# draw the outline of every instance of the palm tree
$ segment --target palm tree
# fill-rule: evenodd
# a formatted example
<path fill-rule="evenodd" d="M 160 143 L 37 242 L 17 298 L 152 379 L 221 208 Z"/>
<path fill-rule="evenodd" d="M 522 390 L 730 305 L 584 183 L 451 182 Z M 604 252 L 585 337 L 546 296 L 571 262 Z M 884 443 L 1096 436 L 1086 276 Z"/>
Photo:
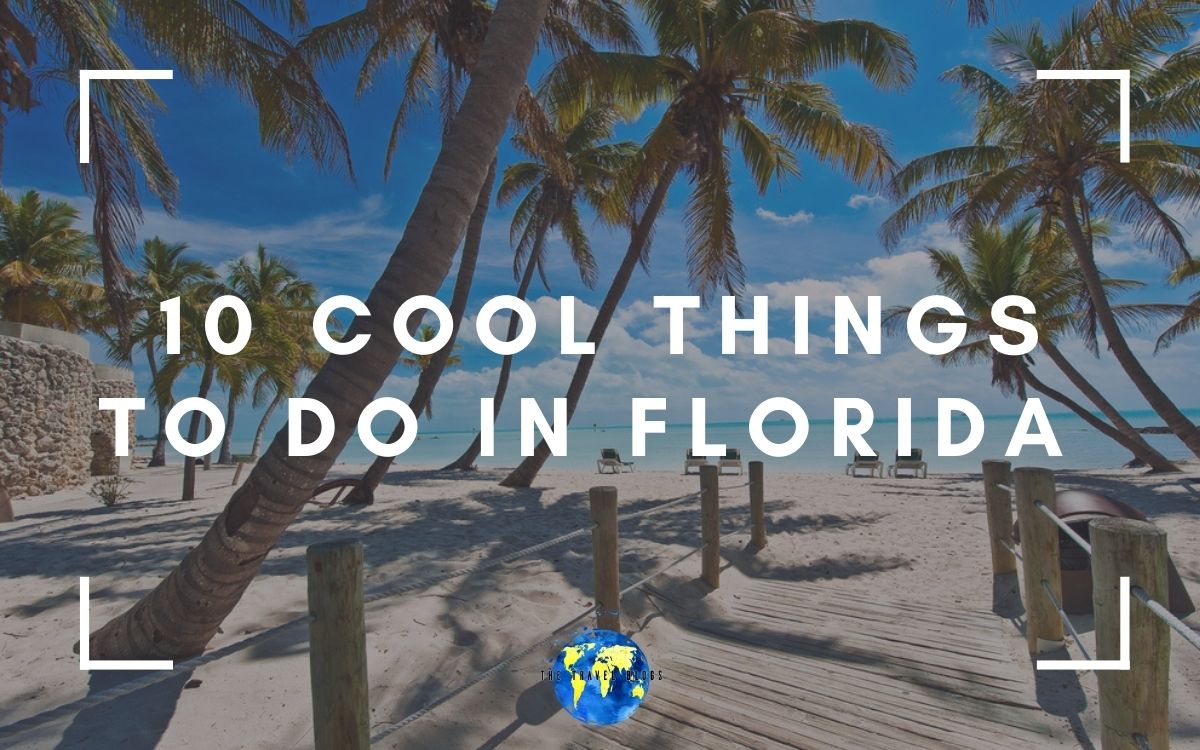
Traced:
<path fill-rule="evenodd" d="M 388 176 L 401 133 L 411 114 L 437 98 L 445 131 L 456 116 L 462 86 L 478 60 L 493 8 L 481 0 L 369 0 L 363 9 L 312 30 L 300 46 L 313 60 L 336 63 L 355 51 L 365 53 L 358 77 L 357 93 L 361 95 L 371 86 L 378 68 L 392 58 L 406 58 L 404 89 L 392 124 L 384 160 L 384 177 Z M 544 39 L 554 51 L 590 51 L 589 39 L 608 43 L 622 49 L 636 49 L 636 33 L 621 3 L 611 0 L 552 0 L 543 32 Z M 429 400 L 446 367 L 464 317 L 476 267 L 496 173 L 494 155 L 468 225 L 449 308 L 453 327 L 450 340 L 422 372 L 417 389 L 408 404 L 419 412 Z M 373 491 L 392 463 L 379 459 L 346 501 L 354 504 L 368 504 L 373 501 Z M 404 426 L 398 422 L 392 433 L 397 439 Z"/>
<path fill-rule="evenodd" d="M 259 244 L 252 260 L 240 259 L 230 268 L 227 283 L 232 293 L 248 305 L 258 339 L 270 345 L 250 352 L 258 359 L 243 358 L 244 366 L 232 368 L 222 380 L 227 392 L 226 427 L 217 463 L 232 463 L 232 437 L 237 405 L 245 394 L 245 389 L 260 377 L 278 381 L 289 377 L 297 369 L 304 341 L 311 338 L 309 328 L 316 305 L 317 287 L 305 280 L 281 258 L 268 254 L 265 247 Z"/>
<path fill-rule="evenodd" d="M 517 110 L 522 129 L 513 139 L 515 146 L 532 160 L 507 166 L 497 199 L 506 203 L 524 192 L 515 209 L 509 238 L 514 246 L 514 275 L 520 278 L 515 297 L 525 300 L 536 270 L 546 285 L 543 252 L 548 232 L 558 229 L 586 286 L 593 287 L 596 279 L 596 265 L 580 212 L 580 198 L 608 223 L 616 223 L 624 214 L 615 187 L 618 177 L 628 169 L 637 151 L 633 142 L 604 143 L 611 135 L 617 113 L 610 107 L 594 107 L 575 122 L 552 122 L 538 102 L 530 97 Z M 504 355 L 493 398 L 494 418 L 500 413 L 511 372 L 513 355 Z M 481 451 L 481 437 L 478 432 L 467 450 L 445 469 L 466 470 L 472 468 Z M 506 340 L 515 338 L 520 320 L 514 311 L 509 317 Z"/>
<path fill-rule="evenodd" d="M 257 458 L 260 453 L 262 444 L 269 421 L 282 403 L 297 392 L 302 379 L 320 370 L 329 356 L 310 333 L 311 329 L 306 326 L 304 330 L 294 332 L 291 337 L 298 345 L 289 351 L 295 357 L 289 363 L 265 371 L 256 379 L 252 394 L 254 407 L 262 406 L 269 393 L 272 397 L 259 421 L 251 447 L 251 455 Z M 331 328 L 336 321 L 330 320 Z"/>
<path fill-rule="evenodd" d="M 172 68 L 197 83 L 217 82 L 229 86 L 256 107 L 262 144 L 291 156 L 308 153 L 320 166 L 350 170 L 349 148 L 342 126 L 325 98 L 308 63 L 275 26 L 281 23 L 296 30 L 307 22 L 304 0 L 290 2 L 225 0 L 120 0 L 110 3 L 28 0 L 8 4 L 0 31 L 19 39 L 17 48 L 26 64 L 36 57 L 45 60 L 54 80 L 61 80 L 76 90 L 80 69 L 124 69 L 136 67 L 117 39 L 134 39 L 150 53 L 168 59 Z M 90 108 L 90 163 L 79 166 L 82 185 L 94 201 L 93 231 L 102 261 L 106 291 L 120 330 L 127 331 L 127 273 L 121 256 L 124 249 L 132 247 L 142 214 L 138 191 L 138 172 L 168 212 L 174 211 L 178 198 L 178 182 L 156 140 L 151 121 L 163 105 L 147 80 L 114 80 L 93 85 Z M 0 82 L 11 81 L 12 93 L 0 97 L 28 110 L 28 77 L 18 57 L 0 55 Z M 68 107 L 68 132 L 77 151 L 78 101 Z M 255 15 L 256 5 L 266 16 Z"/>
<path fill-rule="evenodd" d="M 420 354 L 404 353 L 399 360 L 400 365 L 411 370 L 421 373 L 430 367 L 436 355 L 432 354 Z M 425 342 L 431 342 L 436 336 L 438 331 L 431 325 L 422 325 L 418 334 L 418 340 Z M 430 397 L 423 405 L 423 412 L 427 419 L 433 419 L 432 399 Z M 447 362 L 447 366 L 451 367 L 461 365 L 462 361 L 460 356 L 452 353 Z M 461 344 L 456 344 L 450 348 L 452 352 L 461 350 Z"/>
<path fill-rule="evenodd" d="M 638 264 L 647 261 L 651 231 L 675 176 L 682 171 L 693 186 L 685 216 L 689 233 L 689 272 L 704 299 L 718 289 L 739 293 L 744 274 L 734 235 L 729 139 L 737 145 L 761 192 L 774 180 L 798 174 L 793 148 L 805 148 L 820 160 L 837 166 L 856 181 L 882 182 L 893 165 L 880 132 L 843 118 L 827 87 L 810 78 L 844 63 L 856 64 L 877 87 L 900 87 L 910 81 L 916 64 L 904 38 L 886 29 L 860 20 L 816 21 L 809 3 L 759 0 L 742 3 L 699 3 L 688 0 L 640 0 L 659 51 L 652 55 L 616 52 L 570 55 L 553 69 L 545 87 L 550 101 L 563 117 L 577 116 L 594 101 L 610 101 L 627 110 L 663 104 L 665 111 L 643 145 L 640 170 L 631 189 L 641 213 L 632 223 L 630 244 L 587 338 L 598 346 Z M 528 487 L 550 454 L 545 440 L 501 484 Z M 595 354 L 581 356 L 566 396 L 568 419 L 573 415 L 594 361 Z M 762 129 L 754 117 L 759 115 L 775 132 Z"/>
<path fill-rule="evenodd" d="M 212 285 L 217 279 L 216 272 L 208 264 L 183 256 L 188 248 L 187 243 L 169 243 L 156 236 L 144 242 L 142 256 L 133 284 L 135 314 L 131 342 L 144 350 L 150 371 L 152 396 L 158 412 L 158 426 L 155 444 L 149 464 L 152 468 L 166 464 L 166 443 L 165 426 L 167 413 L 174 401 L 173 390 L 174 381 L 161 376 L 156 342 L 166 334 L 159 306 L 161 302 L 176 297 L 187 300 L 200 293 L 201 288 Z"/>
<path fill-rule="evenodd" d="M 90 236 L 74 228 L 79 213 L 65 201 L 43 200 L 36 191 L 28 191 L 16 200 L 0 190 L 0 316 L 9 321 L 56 328 L 73 332 L 89 325 L 81 310 L 81 304 L 95 301 L 103 296 L 102 289 L 91 281 L 99 266 Z"/>
<path fill-rule="evenodd" d="M 1196 127 L 1200 93 L 1193 84 L 1200 67 L 1200 50 L 1194 45 L 1164 56 L 1163 49 L 1186 40 L 1188 28 L 1183 19 L 1191 4 L 1098 2 L 1086 15 L 1072 17 L 1054 37 L 1047 39 L 1038 25 L 992 33 L 989 44 L 1013 83 L 1009 87 L 986 71 L 964 64 L 944 74 L 979 102 L 975 143 L 918 158 L 899 171 L 890 186 L 895 196 L 906 200 L 880 230 L 885 242 L 892 247 L 909 228 L 946 211 L 956 226 L 1001 220 L 1036 205 L 1064 226 L 1109 349 L 1147 402 L 1194 454 L 1200 457 L 1200 432 L 1150 376 L 1128 344 L 1104 292 L 1103 277 L 1094 256 L 1090 217 L 1105 214 L 1129 223 L 1140 238 L 1174 266 L 1188 258 L 1185 236 L 1163 204 L 1175 199 L 1188 211 L 1200 205 L 1200 147 L 1172 143 L 1167 136 Z M 1126 69 L 1131 71 L 1132 105 L 1130 163 L 1120 162 L 1118 141 L 1119 111 L 1117 86 L 1109 81 L 1035 81 L 1038 69 Z"/>
<path fill-rule="evenodd" d="M 402 353 L 390 326 L 391 314 L 406 298 L 435 293 L 447 276 L 470 214 L 525 79 L 550 0 L 500 0 L 492 17 L 480 60 L 460 106 L 460 115 L 447 133 L 435 166 L 415 205 L 403 236 L 365 303 L 373 314 L 356 318 L 347 335 L 369 334 L 368 343 L 355 354 L 330 358 L 307 387 L 305 396 L 323 401 L 334 416 L 335 430 L 329 447 L 316 457 L 289 457 L 285 433 L 280 432 L 207 533 L 165 580 L 128 610 L 90 636 L 95 658 L 182 658 L 200 653 L 245 591 L 265 557 L 321 481 L 348 440 L 359 415 L 390 374 Z M 314 424 L 304 425 L 311 439 Z"/>
<path fill-rule="evenodd" d="M 1159 336 L 1156 347 L 1156 352 L 1166 348 L 1177 338 L 1200 328 L 1200 289 L 1191 295 L 1188 303 L 1182 310 L 1178 320 Z M 1180 265 L 1172 274 L 1170 278 L 1171 283 L 1177 285 L 1193 279 L 1200 280 L 1200 260 L 1192 259 Z"/>
<path fill-rule="evenodd" d="M 937 330 L 941 323 L 966 323 L 969 339 L 952 353 L 939 358 L 944 365 L 986 361 L 991 363 L 992 383 L 1004 392 L 1025 399 L 1026 385 L 1067 407 L 1090 425 L 1132 452 L 1136 462 L 1158 472 L 1179 470 L 1147 441 L 1058 349 L 1058 340 L 1068 333 L 1079 332 L 1089 339 L 1094 338 L 1094 321 L 1080 272 L 1069 260 L 1070 251 L 1062 231 L 1043 231 L 1039 237 L 1036 217 L 1028 214 L 1006 229 L 995 225 L 976 225 L 967 230 L 964 255 L 932 248 L 927 250 L 941 292 L 961 305 L 965 316 L 928 313 L 922 323 L 928 330 Z M 1072 398 L 1044 383 L 1034 372 L 1032 355 L 1021 357 L 997 353 L 988 337 L 1007 333 L 991 319 L 992 306 L 998 299 L 1015 294 L 1032 301 L 1038 314 L 1031 321 L 1038 329 L 1040 347 L 1073 385 L 1111 421 L 1105 422 Z M 1114 308 L 1126 320 L 1139 321 L 1160 311 L 1154 306 L 1119 306 Z M 886 318 L 892 327 L 906 319 L 912 308 L 900 307 L 889 310 Z M 1105 287 L 1114 291 L 1138 285 L 1134 282 L 1105 278 Z M 1101 227 L 1092 225 L 1098 236 Z"/>

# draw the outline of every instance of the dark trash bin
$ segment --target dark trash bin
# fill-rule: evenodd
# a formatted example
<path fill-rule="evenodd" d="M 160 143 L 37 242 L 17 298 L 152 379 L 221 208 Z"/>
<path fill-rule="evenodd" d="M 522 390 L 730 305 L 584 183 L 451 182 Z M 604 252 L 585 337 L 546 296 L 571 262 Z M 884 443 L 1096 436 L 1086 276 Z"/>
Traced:
<path fill-rule="evenodd" d="M 1148 520 L 1139 510 L 1125 503 L 1095 492 L 1082 490 L 1064 490 L 1056 493 L 1056 514 L 1081 537 L 1090 542 L 1089 521 L 1098 518 L 1113 517 L 1134 519 L 1144 521 Z M 1064 611 L 1070 614 L 1093 614 L 1091 557 L 1060 529 L 1059 536 L 1063 599 L 1062 603 Z M 1169 610 L 1177 616 L 1184 617 L 1194 612 L 1195 607 L 1172 561 L 1168 556 Z M 1014 540 L 1019 542 L 1019 525 L 1014 523 Z"/>

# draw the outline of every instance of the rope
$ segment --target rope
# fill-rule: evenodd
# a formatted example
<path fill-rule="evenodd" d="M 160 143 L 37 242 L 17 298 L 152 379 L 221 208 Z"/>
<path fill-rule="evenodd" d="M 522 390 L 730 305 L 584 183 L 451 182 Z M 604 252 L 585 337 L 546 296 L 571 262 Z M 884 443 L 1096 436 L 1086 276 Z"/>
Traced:
<path fill-rule="evenodd" d="M 286 630 L 311 620 L 311 615 L 304 615 L 244 639 L 185 661 L 175 663 L 172 670 L 151 672 L 102 691 L 56 707 L 7 725 L 0 727 L 0 742 L 35 728 L 82 711 L 116 700 L 137 691 L 166 681 L 223 657 L 274 638 Z"/>
<path fill-rule="evenodd" d="M 168 680 L 185 671 L 189 671 L 277 636 L 285 630 L 311 620 L 311 615 L 305 615 L 239 641 L 174 665 L 173 669 L 150 673 L 100 692 L 0 727 L 0 741 L 67 716 L 120 698 L 142 689 Z M 363 596 L 364 605 L 476 573 L 496 569 L 516 560 L 590 533 L 594 526 L 578 529 L 489 561 L 412 581 L 398 586 L 378 588 Z M 618 522 L 649 515 L 698 497 L 698 492 L 660 505 L 618 517 Z M 651 576 L 638 582 L 634 588 L 667 569 L 663 568 Z M 541 645 L 543 641 L 530 647 L 526 653 Z M 492 668 L 496 670 L 504 667 L 503 663 Z"/>
<path fill-rule="evenodd" d="M 459 686 L 426 704 L 416 711 L 403 718 L 384 727 L 370 738 L 370 743 L 374 745 L 466 691 L 553 640 L 557 634 L 594 613 L 594 608 L 589 608 L 565 623 L 558 626 L 544 638 L 507 657 L 483 672 L 479 673 Z M 621 590 L 620 597 L 642 585 L 651 579 L 674 567 L 698 552 L 697 548 Z"/>
<path fill-rule="evenodd" d="M 1012 542 L 1006 539 L 999 539 L 998 541 L 1007 549 L 1018 559 L 1023 560 L 1022 556 L 1015 547 Z"/>
<path fill-rule="evenodd" d="M 377 588 L 369 594 L 364 595 L 364 604 L 372 603 L 383 599 L 417 590 L 474 573 L 492 570 L 503 566 L 511 562 L 567 541 L 590 533 L 594 526 L 579 529 L 485 562 L 427 577 L 396 586 Z"/>
<path fill-rule="evenodd" d="M 1070 538 L 1090 556 L 1092 553 L 1092 548 L 1089 542 L 1084 539 L 1067 524 L 1053 511 L 1047 506 L 1040 501 L 1035 501 L 1034 505 L 1038 509 L 1045 515 L 1062 531 Z"/>
<path fill-rule="evenodd" d="M 699 498 L 701 493 L 692 493 L 692 494 L 643 510 L 620 515 L 616 518 L 618 522 L 629 520 L 653 514 L 684 502 Z"/>
<path fill-rule="evenodd" d="M 1178 633 L 1193 647 L 1200 649 L 1200 634 L 1193 630 L 1185 623 L 1174 615 L 1165 607 L 1154 599 L 1143 589 L 1136 584 L 1131 586 L 1130 590 L 1132 594 L 1172 629 Z"/>
<path fill-rule="evenodd" d="M 1053 592 L 1049 582 L 1044 579 L 1041 582 L 1041 586 L 1055 608 L 1065 626 L 1073 637 L 1085 660 L 1091 661 L 1091 658 L 1083 644 L 1080 636 L 1066 612 L 1063 609 L 1059 601 Z"/>
<path fill-rule="evenodd" d="M 1009 485 L 1001 483 L 994 483 L 993 486 L 1000 489 L 1005 491 L 1011 494 L 1015 494 L 1013 488 Z"/>
<path fill-rule="evenodd" d="M 483 672 L 479 673 L 458 687 L 440 696 L 409 715 L 384 727 L 370 738 L 370 743 L 374 745 L 466 691 L 552 640 L 558 633 L 595 612 L 594 608 L 590 608 L 565 623 L 557 627 L 544 638 L 511 655 Z M 699 552 L 702 548 L 696 548 L 620 590 L 619 596 L 623 596 L 654 578 L 675 567 Z M 722 536 L 721 538 L 746 532 L 745 528 Z"/>

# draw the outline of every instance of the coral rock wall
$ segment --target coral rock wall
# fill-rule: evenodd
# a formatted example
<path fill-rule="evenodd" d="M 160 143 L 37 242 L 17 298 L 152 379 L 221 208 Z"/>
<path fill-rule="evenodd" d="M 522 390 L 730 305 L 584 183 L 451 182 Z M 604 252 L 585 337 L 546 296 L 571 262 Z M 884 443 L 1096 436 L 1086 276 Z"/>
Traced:
<path fill-rule="evenodd" d="M 86 482 L 93 474 L 113 474 L 119 467 L 113 448 L 113 414 L 99 412 L 96 400 L 102 396 L 133 396 L 137 394 L 130 371 L 103 366 L 94 366 L 87 355 L 88 343 L 80 337 L 30 326 L 1 323 L 0 328 L 0 487 L 11 497 L 43 494 Z"/>

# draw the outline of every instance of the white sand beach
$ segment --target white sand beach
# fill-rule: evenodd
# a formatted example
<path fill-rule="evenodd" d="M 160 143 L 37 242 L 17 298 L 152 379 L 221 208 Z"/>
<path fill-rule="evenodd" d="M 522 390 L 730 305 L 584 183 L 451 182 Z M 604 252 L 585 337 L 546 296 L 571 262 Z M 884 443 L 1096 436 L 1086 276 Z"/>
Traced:
<path fill-rule="evenodd" d="M 651 658 L 672 648 L 679 629 L 660 609 L 661 597 L 696 598 L 683 605 L 720 608 L 752 580 L 800 582 L 869 599 L 920 601 L 947 611 L 990 611 L 993 604 L 982 487 L 978 475 L 932 474 L 928 480 L 856 479 L 838 475 L 783 474 L 768 467 L 766 485 L 769 546 L 753 554 L 743 551 L 749 534 L 731 534 L 723 544 L 724 575 L 718 596 L 702 597 L 696 555 L 624 600 L 623 623 Z M 15 503 L 17 522 L 0 527 L 0 724 L 10 724 L 118 683 L 123 673 L 82 673 L 72 647 L 78 638 L 78 576 L 91 576 L 93 629 L 98 627 L 156 583 L 198 539 L 230 495 L 231 468 L 200 472 L 196 502 L 177 502 L 180 468 L 135 471 L 132 498 L 112 509 L 100 506 L 80 488 Z M 577 471 L 544 471 L 536 488 L 513 491 L 497 487 L 500 471 L 463 476 L 417 471 L 390 475 L 372 508 L 307 507 L 264 564 L 262 571 L 212 644 L 216 649 L 307 613 L 304 550 L 314 542 L 358 538 L 365 547 L 367 591 L 493 558 L 588 524 L 587 488 L 600 483 L 618 486 L 621 511 L 637 510 L 698 491 L 698 478 L 667 472 L 639 472 L 608 477 Z M 566 623 L 591 606 L 590 540 L 586 535 L 496 571 L 478 573 L 366 606 L 373 731 L 403 717 Z M 304 748 L 312 744 L 306 626 L 106 705 L 83 710 L 15 738 L 0 735 L 0 744 L 32 748 Z M 389 737 L 383 747 L 563 747 L 579 734 L 580 726 L 558 707 L 540 675 L 556 648 L 546 645 Z M 1168 532 L 1170 551 L 1193 598 L 1200 602 L 1200 474 L 1194 464 L 1186 474 L 1154 477 L 1119 471 L 1059 472 L 1059 484 L 1092 488 L 1132 503 Z M 1095 674 L 1036 676 L 1017 627 L 997 614 L 996 620 L 1039 703 L 1063 729 L 1051 745 L 1099 747 Z M 632 582 L 692 549 L 698 544 L 699 501 L 620 525 L 622 583 Z M 1173 641 L 1171 679 L 1173 748 L 1200 747 L 1200 655 L 1177 637 Z M 745 478 L 722 478 L 722 530 L 733 533 L 749 522 Z M 1085 646 L 1093 647 L 1089 618 L 1082 618 Z M 360 467 L 339 464 L 336 474 L 354 475 Z M 1200 615 L 1187 620 L 1200 629 Z"/>

